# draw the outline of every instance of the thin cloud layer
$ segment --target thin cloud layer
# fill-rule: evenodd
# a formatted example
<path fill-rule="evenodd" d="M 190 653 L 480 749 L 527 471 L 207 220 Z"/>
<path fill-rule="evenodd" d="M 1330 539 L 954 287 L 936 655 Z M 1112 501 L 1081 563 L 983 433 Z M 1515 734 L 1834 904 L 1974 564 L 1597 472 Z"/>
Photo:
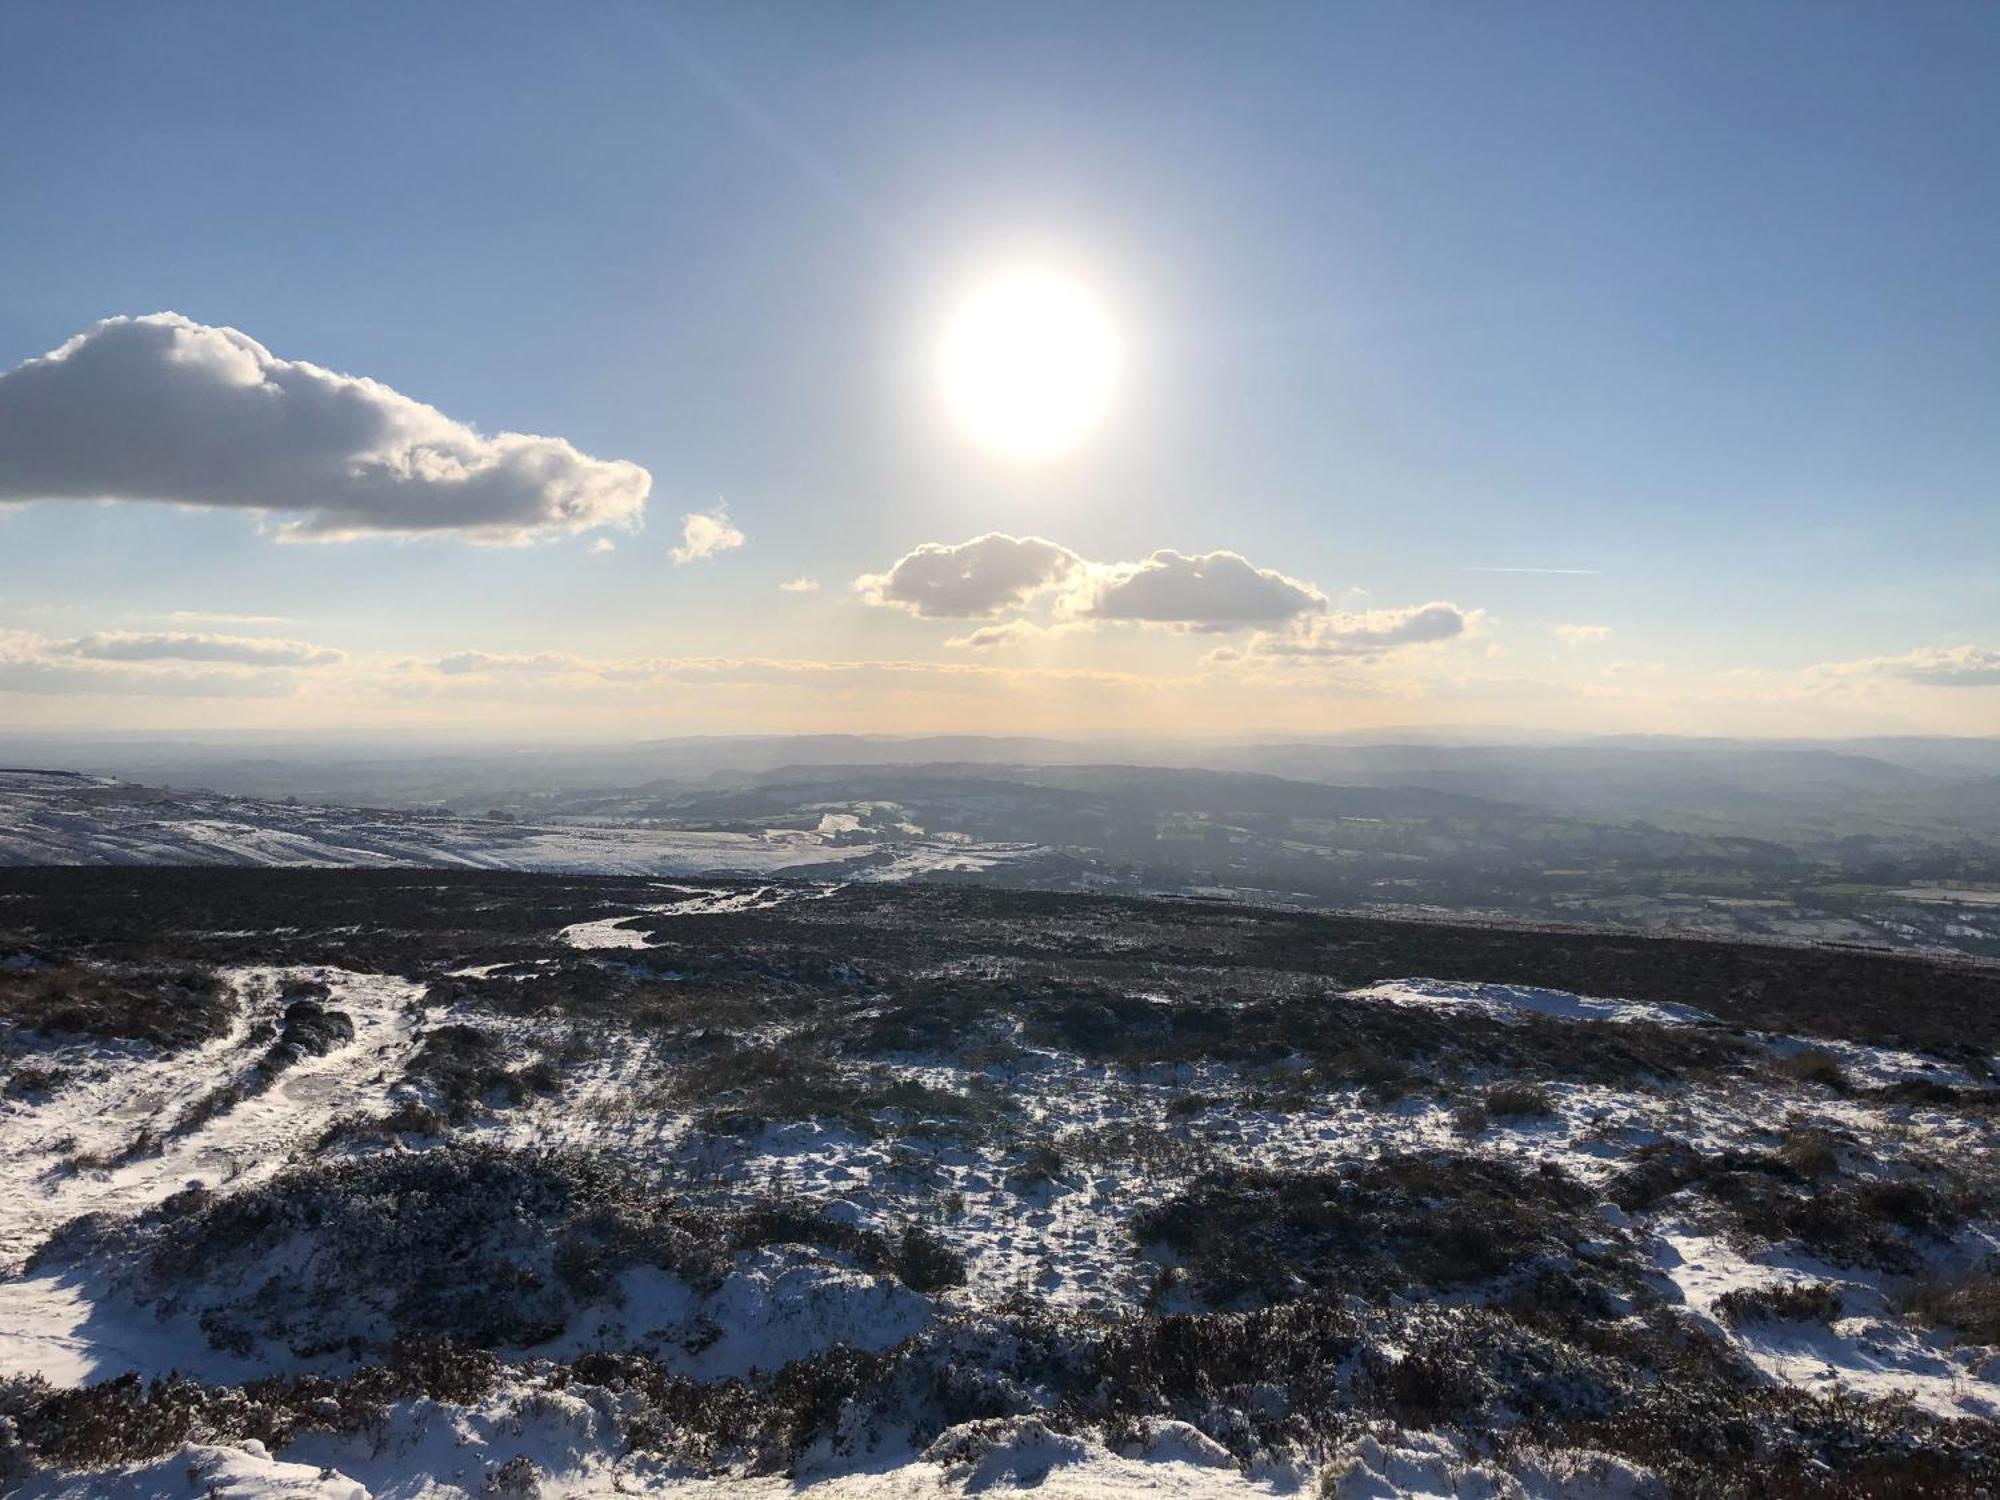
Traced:
<path fill-rule="evenodd" d="M 536 675 L 575 670 L 581 659 L 565 653 L 492 653 L 476 650 L 468 650 L 448 654 L 432 664 L 439 673 L 452 676 L 497 673 Z"/>
<path fill-rule="evenodd" d="M 980 626 L 961 636 L 948 637 L 943 644 L 947 647 L 979 650 L 1046 640 L 1080 627 L 1072 624 L 1043 625 L 1024 618 L 1014 619 Z"/>
<path fill-rule="evenodd" d="M 1417 606 L 1356 612 L 1337 612 L 1319 617 L 1290 633 L 1260 632 L 1244 651 L 1224 650 L 1210 653 L 1210 662 L 1225 663 L 1249 658 L 1362 660 L 1417 646 L 1442 643 L 1467 635 L 1482 618 L 1479 611 L 1467 611 L 1452 603 L 1436 601 Z"/>
<path fill-rule="evenodd" d="M 290 617 L 277 615 L 235 612 L 231 611 L 176 610 L 168 612 L 165 617 L 178 623 L 191 623 L 237 625 L 280 625 L 294 623 Z"/>
<path fill-rule="evenodd" d="M 1083 683 L 1146 691 L 1165 691 L 1186 685 L 1184 680 L 1081 668 L 998 666 L 978 663 L 896 660 L 840 660 L 761 657 L 644 657 L 596 659 L 563 653 L 493 653 L 466 649 L 430 661 L 414 660 L 399 665 L 405 690 L 432 683 L 473 687 L 528 680 L 544 686 L 580 689 L 606 686 L 686 683 L 851 684 L 896 681 Z"/>
<path fill-rule="evenodd" d="M 53 351 L 0 376 L 0 503 L 66 499 L 161 502 L 246 510 L 279 517 L 284 539 L 346 540 L 373 535 L 449 535 L 480 542 L 517 544 L 604 526 L 637 524 L 650 490 L 650 475 L 638 464 L 590 458 L 562 439 L 505 432 L 490 438 L 379 382 L 281 358 L 236 329 L 201 325 L 176 313 L 101 321 Z"/>
<path fill-rule="evenodd" d="M 895 562 L 885 573 L 860 576 L 854 586 L 870 605 L 898 608 L 923 618 L 956 619 L 988 618 L 1023 605 L 1083 567 L 1082 559 L 1068 549 L 1039 537 L 1015 537 L 995 531 L 960 544 L 925 543 Z"/>
<path fill-rule="evenodd" d="M 2000 685 L 2000 651 L 1965 644 L 1954 647 L 1922 648 L 1898 655 L 1834 663 L 1824 663 L 1808 669 L 1809 675 L 1817 680 L 1863 679 L 1892 679 L 1925 686 L 1946 687 L 1983 687 Z"/>
<path fill-rule="evenodd" d="M 705 513 L 689 513 L 683 516 L 682 543 L 671 550 L 672 561 L 679 566 L 705 559 L 721 552 L 740 548 L 746 541 L 746 535 L 729 522 L 725 507 L 718 506 L 714 511 Z"/>
<path fill-rule="evenodd" d="M 191 667 L 186 662 L 203 658 L 103 658 L 70 649 L 80 643 L 51 641 L 26 631 L 0 630 L 0 692 L 55 696 L 140 696 L 164 698 L 280 698 L 295 693 L 301 677 L 284 666 L 222 662 Z M 108 637 L 79 638 L 99 641 Z"/>
<path fill-rule="evenodd" d="M 95 633 L 57 644 L 54 650 L 60 654 L 100 661 L 146 662 L 159 661 L 184 661 L 266 666 L 318 667 L 337 665 L 346 659 L 342 651 L 306 642 L 286 639 L 183 632 L 138 633 L 113 631 Z"/>
<path fill-rule="evenodd" d="M 1448 641 L 1467 634 L 1478 617 L 1478 612 L 1464 610 L 1452 602 L 1435 601 L 1416 606 L 1334 614 L 1315 622 L 1290 654 L 1351 657 L 1378 655 L 1404 647 Z"/>
<path fill-rule="evenodd" d="M 0 654 L 0 692 L 69 697 L 114 696 L 118 697 L 263 699 L 288 698 L 296 693 L 299 679 L 286 672 L 233 673 L 210 671 L 150 671 L 133 668 L 89 671 L 41 659 L 13 659 Z"/>

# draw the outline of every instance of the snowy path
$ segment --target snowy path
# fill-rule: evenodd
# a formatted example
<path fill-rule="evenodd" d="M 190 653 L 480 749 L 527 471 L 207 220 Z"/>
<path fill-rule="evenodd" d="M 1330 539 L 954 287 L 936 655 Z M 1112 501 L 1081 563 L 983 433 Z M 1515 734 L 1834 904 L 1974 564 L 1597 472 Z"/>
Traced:
<path fill-rule="evenodd" d="M 38 1107 L 10 1108 L 0 1166 L 9 1190 L 0 1196 L 0 1253 L 15 1268 L 55 1230 L 81 1214 L 138 1214 L 188 1186 L 244 1185 L 274 1174 L 337 1117 L 380 1102 L 411 1050 L 421 987 L 393 977 L 314 970 L 332 990 L 327 1006 L 350 1015 L 357 1031 L 353 1043 L 291 1067 L 274 1086 L 178 1137 L 167 1134 L 186 1107 L 245 1071 L 263 1050 L 248 1038 L 258 1010 L 247 1004 L 228 1035 L 191 1053 L 141 1062 L 97 1049 L 110 1064 Z M 57 1384 L 74 1384 L 136 1368 L 158 1372 L 211 1358 L 204 1339 L 151 1321 L 131 1322 L 111 1307 L 101 1289 L 61 1270 L 0 1281 L 0 1374 L 39 1373 Z M 63 1170 L 62 1164 L 79 1152 L 115 1155 L 144 1129 L 164 1140 L 164 1149 L 120 1166 Z M 226 976 L 245 994 L 276 992 L 282 971 L 240 969 Z"/>

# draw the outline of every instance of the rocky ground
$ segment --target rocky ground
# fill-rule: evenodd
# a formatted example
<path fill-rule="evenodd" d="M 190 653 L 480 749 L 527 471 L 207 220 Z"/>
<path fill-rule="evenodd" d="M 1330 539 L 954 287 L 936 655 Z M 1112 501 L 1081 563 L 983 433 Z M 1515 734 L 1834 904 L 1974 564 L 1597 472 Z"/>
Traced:
<path fill-rule="evenodd" d="M 728 1487 L 860 1497 L 1038 1487 L 1048 1495 L 1975 1495 L 2000 1489 L 2000 1172 L 1994 1157 L 2000 970 L 1876 954 L 1311 916 L 1226 906 L 934 887 L 395 872 L 0 870 L 0 1481 L 30 1496 L 664 1494 Z"/>

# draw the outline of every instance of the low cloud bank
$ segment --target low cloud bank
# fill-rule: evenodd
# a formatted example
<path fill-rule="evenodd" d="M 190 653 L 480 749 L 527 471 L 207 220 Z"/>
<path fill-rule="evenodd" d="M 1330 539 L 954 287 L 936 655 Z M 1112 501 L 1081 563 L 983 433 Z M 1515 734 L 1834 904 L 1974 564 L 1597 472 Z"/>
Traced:
<path fill-rule="evenodd" d="M 193 656 L 105 656 L 88 647 L 121 639 L 115 632 L 68 641 L 51 641 L 30 632 L 0 629 L 0 693 L 60 696 L 112 695 L 169 698 L 277 698 L 294 694 L 303 678 L 291 662 Z"/>
<path fill-rule="evenodd" d="M 1479 611 L 1467 611 L 1450 602 L 1436 601 L 1406 608 L 1334 613 L 1315 619 L 1299 632 L 1289 635 L 1261 634 L 1252 640 L 1249 654 L 1267 657 L 1319 658 L 1365 658 L 1416 645 L 1439 643 L 1467 635 L 1481 617 Z"/>
<path fill-rule="evenodd" d="M 113 631 L 95 633 L 57 644 L 57 653 L 101 661 L 147 662 L 152 661 L 216 662 L 266 666 L 318 667 L 336 665 L 346 659 L 343 651 L 296 640 L 185 632 L 137 633 Z"/>
<path fill-rule="evenodd" d="M 1815 680 L 1888 679 L 1935 687 L 1983 687 L 2000 685 L 2000 651 L 1967 644 L 1952 647 L 1922 648 L 1897 655 L 1819 664 L 1807 670 Z"/>

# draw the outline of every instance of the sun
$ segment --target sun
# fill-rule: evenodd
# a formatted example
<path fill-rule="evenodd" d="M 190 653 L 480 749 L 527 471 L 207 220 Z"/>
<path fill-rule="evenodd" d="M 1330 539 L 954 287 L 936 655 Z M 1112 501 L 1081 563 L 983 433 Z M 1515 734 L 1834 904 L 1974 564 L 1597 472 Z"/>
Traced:
<path fill-rule="evenodd" d="M 940 348 L 939 372 L 946 405 L 959 428 L 978 443 L 1022 460 L 1050 458 L 1072 449 L 1100 423 L 1108 409 L 1118 370 L 1118 346 L 1113 325 L 1101 302 L 1081 282 L 1055 269 L 1030 265 L 999 273 L 979 285 L 949 320 Z"/>

